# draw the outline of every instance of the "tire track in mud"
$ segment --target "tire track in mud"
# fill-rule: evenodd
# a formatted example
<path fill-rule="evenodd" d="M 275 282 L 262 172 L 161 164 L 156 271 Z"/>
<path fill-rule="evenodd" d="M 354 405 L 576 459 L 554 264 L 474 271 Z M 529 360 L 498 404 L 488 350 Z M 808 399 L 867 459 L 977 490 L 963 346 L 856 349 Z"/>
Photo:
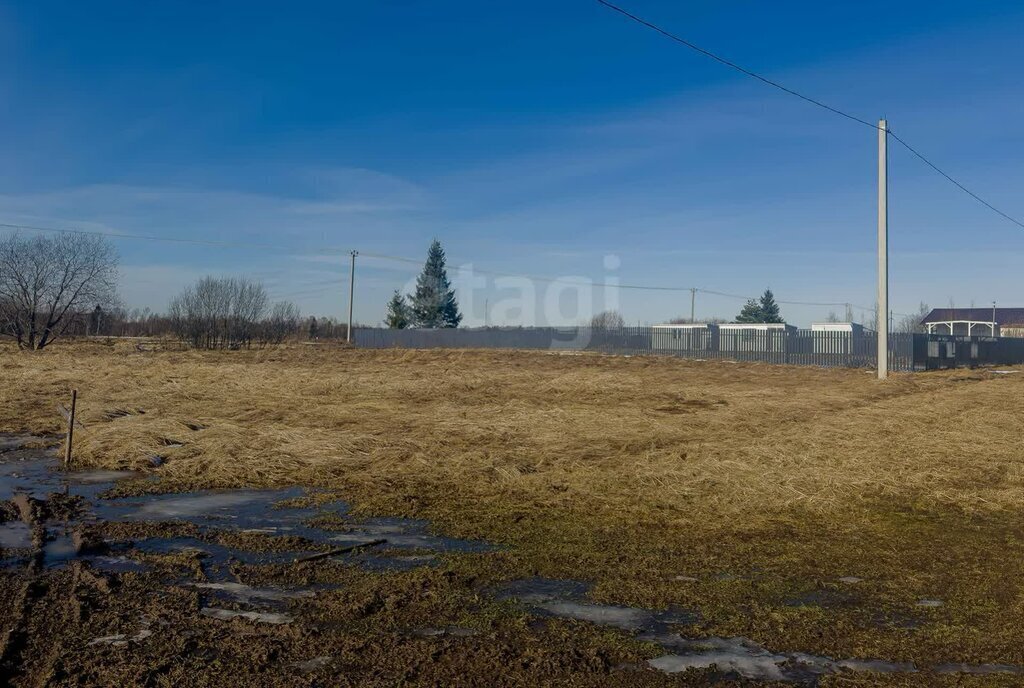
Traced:
<path fill-rule="evenodd" d="M 12 617 L 0 643 L 0 674 L 5 680 L 4 685 L 13 685 L 16 681 L 26 685 L 44 686 L 49 683 L 62 651 L 64 630 L 77 627 L 82 618 L 82 608 L 76 595 L 84 570 L 79 562 L 73 562 L 69 569 L 70 579 L 66 584 L 55 587 L 53 581 L 47 581 L 44 576 L 47 533 L 45 525 L 47 504 L 24 494 L 18 494 L 11 501 L 31 533 L 32 552 L 23 572 L 24 581 L 12 606 Z M 41 616 L 50 620 L 44 640 L 39 633 L 33 633 L 33 622 Z M 25 651 L 32 645 L 37 656 L 32 662 Z M 46 645 L 38 647 L 41 642 Z"/>
<path fill-rule="evenodd" d="M 5 632 L 0 649 L 0 675 L 6 676 L 9 681 L 23 674 L 22 655 L 28 644 L 31 612 L 36 602 L 45 596 L 47 587 L 40 577 L 44 562 L 44 551 L 46 536 L 45 528 L 40 518 L 38 502 L 29 496 L 21 494 L 15 496 L 11 501 L 17 509 L 21 519 L 30 529 L 32 545 L 32 554 L 23 574 L 25 579 L 13 606 L 14 615 L 13 622 Z"/>

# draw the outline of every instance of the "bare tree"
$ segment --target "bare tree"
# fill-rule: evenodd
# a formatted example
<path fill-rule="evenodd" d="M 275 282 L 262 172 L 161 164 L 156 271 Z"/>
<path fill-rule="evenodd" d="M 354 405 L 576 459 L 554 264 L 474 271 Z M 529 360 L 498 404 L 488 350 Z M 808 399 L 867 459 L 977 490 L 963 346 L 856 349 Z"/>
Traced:
<path fill-rule="evenodd" d="M 13 337 L 21 349 L 43 349 L 65 333 L 72 321 L 99 305 L 107 306 L 115 301 L 118 257 L 115 249 L 103 236 L 69 233 L 55 236 L 24 236 L 14 234 L 0 240 L 0 334 Z"/>
<path fill-rule="evenodd" d="M 625 326 L 625 322 L 623 317 L 618 311 L 610 310 L 596 314 L 592 317 L 590 323 L 590 327 L 594 329 L 600 329 L 604 330 L 615 329 L 619 329 Z"/>
<path fill-rule="evenodd" d="M 262 324 L 261 339 L 270 344 L 279 344 L 288 337 L 295 334 L 299 329 L 301 318 L 301 313 L 298 307 L 293 303 L 285 301 L 275 303 L 271 309 L 269 317 Z"/>
<path fill-rule="evenodd" d="M 931 312 L 931 308 L 925 303 L 921 301 L 917 313 L 904 316 L 898 322 L 896 328 L 896 332 L 911 333 L 922 333 L 928 330 L 922 323 L 923 319 Z"/>

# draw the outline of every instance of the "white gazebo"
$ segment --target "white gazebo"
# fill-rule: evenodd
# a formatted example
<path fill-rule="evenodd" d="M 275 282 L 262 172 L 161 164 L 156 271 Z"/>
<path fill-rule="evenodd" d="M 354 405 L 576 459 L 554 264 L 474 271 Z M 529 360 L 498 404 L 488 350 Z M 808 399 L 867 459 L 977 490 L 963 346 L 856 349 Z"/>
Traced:
<path fill-rule="evenodd" d="M 999 323 L 989 320 L 945 320 L 941 321 L 925 322 L 929 334 L 955 334 L 999 336 Z"/>

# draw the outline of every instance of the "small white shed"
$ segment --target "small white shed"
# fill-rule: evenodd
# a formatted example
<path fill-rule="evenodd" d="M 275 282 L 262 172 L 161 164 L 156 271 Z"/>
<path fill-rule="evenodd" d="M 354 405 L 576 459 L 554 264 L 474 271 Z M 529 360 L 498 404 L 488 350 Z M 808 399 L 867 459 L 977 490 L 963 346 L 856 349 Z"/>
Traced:
<path fill-rule="evenodd" d="M 858 323 L 848 322 L 818 322 L 812 324 L 811 328 L 813 339 L 813 353 L 824 353 L 847 354 L 852 353 L 857 340 L 864 336 L 864 327 Z"/>
<path fill-rule="evenodd" d="M 659 324 L 652 327 L 651 340 L 652 350 L 677 351 L 705 351 L 717 349 L 718 333 L 718 325 L 706 323 L 684 323 L 682 324 Z"/>
<path fill-rule="evenodd" d="M 797 327 L 784 323 L 731 323 L 719 325 L 719 347 L 720 351 L 755 352 L 786 352 L 786 340 L 789 335 L 796 332 Z"/>

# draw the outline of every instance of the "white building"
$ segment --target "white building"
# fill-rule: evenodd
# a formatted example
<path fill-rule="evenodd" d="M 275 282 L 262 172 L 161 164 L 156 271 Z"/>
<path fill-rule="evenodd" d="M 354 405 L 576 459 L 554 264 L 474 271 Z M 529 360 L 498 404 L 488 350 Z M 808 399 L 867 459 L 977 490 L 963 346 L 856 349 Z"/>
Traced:
<path fill-rule="evenodd" d="M 652 350 L 669 350 L 701 351 L 716 350 L 718 345 L 718 325 L 705 323 L 686 323 L 682 324 L 661 324 L 652 326 Z"/>
<path fill-rule="evenodd" d="M 720 351 L 751 352 L 786 352 L 786 342 L 788 335 L 796 332 L 797 327 L 784 323 L 731 323 L 718 326 L 719 334 L 718 339 Z"/>
<path fill-rule="evenodd" d="M 863 326 L 857 323 L 849 322 L 819 322 L 811 324 L 811 330 L 813 334 L 813 353 L 824 353 L 847 354 L 852 353 L 856 342 L 864 336 L 865 330 Z"/>

